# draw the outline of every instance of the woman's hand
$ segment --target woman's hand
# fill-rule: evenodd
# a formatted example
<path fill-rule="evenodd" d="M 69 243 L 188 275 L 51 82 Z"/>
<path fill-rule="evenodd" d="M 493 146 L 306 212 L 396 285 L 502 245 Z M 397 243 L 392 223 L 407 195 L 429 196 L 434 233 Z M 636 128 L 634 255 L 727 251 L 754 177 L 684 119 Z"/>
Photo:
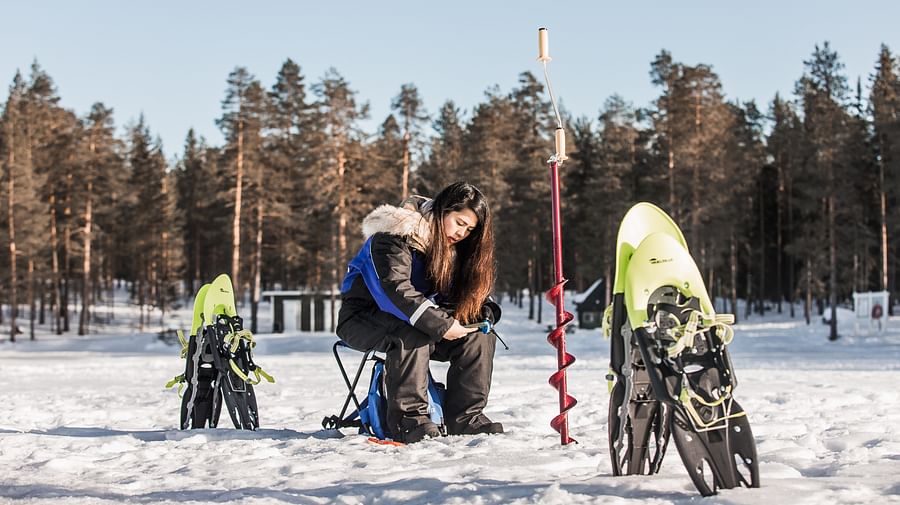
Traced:
<path fill-rule="evenodd" d="M 466 328 L 457 320 L 455 318 L 452 325 L 443 336 L 443 339 L 448 340 L 455 340 L 465 336 L 474 331 L 470 328 Z"/>

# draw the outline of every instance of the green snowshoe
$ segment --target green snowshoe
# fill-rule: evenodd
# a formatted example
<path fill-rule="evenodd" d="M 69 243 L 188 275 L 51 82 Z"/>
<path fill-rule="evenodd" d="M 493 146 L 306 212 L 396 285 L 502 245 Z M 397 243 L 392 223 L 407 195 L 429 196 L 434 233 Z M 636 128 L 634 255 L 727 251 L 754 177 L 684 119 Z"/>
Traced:
<path fill-rule="evenodd" d="M 243 328 L 243 322 L 236 312 L 231 279 L 225 274 L 221 274 L 212 283 L 202 286 L 195 299 L 191 333 L 188 341 L 183 341 L 182 357 L 186 358 L 185 374 L 170 381 L 169 386 L 181 382 L 187 386 L 182 398 L 181 417 L 181 429 L 216 427 L 219 419 L 223 398 L 227 410 L 236 428 L 254 430 L 259 427 L 257 403 L 253 387 L 264 379 L 274 383 L 273 378 L 252 361 L 252 352 L 255 342 L 250 331 Z"/>
<path fill-rule="evenodd" d="M 604 314 L 604 335 L 611 339 L 609 428 L 609 443 L 614 475 L 651 474 L 658 472 L 670 437 L 674 437 L 677 448 L 693 482 L 703 496 L 713 495 L 718 488 L 759 487 L 759 479 L 756 447 L 746 414 L 732 395 L 737 383 L 727 348 L 733 337 L 733 316 L 716 313 L 681 231 L 670 217 L 651 203 L 638 203 L 623 218 L 617 237 L 617 262 L 612 304 Z"/>

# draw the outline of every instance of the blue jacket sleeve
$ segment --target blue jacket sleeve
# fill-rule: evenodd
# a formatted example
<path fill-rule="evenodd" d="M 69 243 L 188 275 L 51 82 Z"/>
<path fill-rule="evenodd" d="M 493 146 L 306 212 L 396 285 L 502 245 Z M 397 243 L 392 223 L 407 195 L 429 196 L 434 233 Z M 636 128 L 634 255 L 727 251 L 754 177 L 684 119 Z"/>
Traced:
<path fill-rule="evenodd" d="M 362 271 L 363 280 L 379 308 L 407 322 L 430 337 L 435 342 L 440 341 L 453 323 L 453 318 L 416 288 L 412 282 L 412 264 L 413 260 L 411 248 L 402 237 L 380 233 L 372 236 L 369 242 L 369 254 L 370 262 Z"/>

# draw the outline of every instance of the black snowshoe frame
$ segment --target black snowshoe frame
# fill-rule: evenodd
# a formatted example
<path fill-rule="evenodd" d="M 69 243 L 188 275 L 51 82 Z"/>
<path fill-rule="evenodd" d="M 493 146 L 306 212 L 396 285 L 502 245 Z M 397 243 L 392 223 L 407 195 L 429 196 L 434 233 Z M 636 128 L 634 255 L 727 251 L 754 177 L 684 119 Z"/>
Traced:
<path fill-rule="evenodd" d="M 690 477 L 700 493 L 705 496 L 714 495 L 719 488 L 759 487 L 759 478 L 756 447 L 747 417 L 731 393 L 737 385 L 728 351 L 714 326 L 696 335 L 690 348 L 673 356 L 668 353 L 674 339 L 666 323 L 684 325 L 690 312 L 700 308 L 697 299 L 682 300 L 677 289 L 666 287 L 654 294 L 655 302 L 648 306 L 649 325 L 632 330 L 627 318 L 623 293 L 614 294 L 611 318 L 611 396 L 609 414 L 609 443 L 614 475 L 652 474 L 658 472 L 670 437 L 674 438 L 676 446 Z"/>
<path fill-rule="evenodd" d="M 630 333 L 622 294 L 618 294 L 614 296 L 612 315 L 611 361 L 612 369 L 606 378 L 611 382 L 608 421 L 610 455 L 612 460 L 613 472 L 615 476 L 657 473 L 662 462 L 668 442 L 671 411 L 667 404 L 659 402 L 654 395 L 647 370 Z M 623 329 L 629 333 L 623 336 Z"/>
<path fill-rule="evenodd" d="M 237 337 L 243 330 L 243 320 L 238 316 L 216 314 L 214 324 L 202 324 L 197 335 L 190 335 L 185 376 L 188 386 L 182 399 L 181 429 L 212 428 L 217 427 L 223 403 L 236 429 L 256 430 L 259 426 L 258 409 L 253 384 L 246 379 L 258 368 L 253 361 L 250 347 L 246 341 Z"/>

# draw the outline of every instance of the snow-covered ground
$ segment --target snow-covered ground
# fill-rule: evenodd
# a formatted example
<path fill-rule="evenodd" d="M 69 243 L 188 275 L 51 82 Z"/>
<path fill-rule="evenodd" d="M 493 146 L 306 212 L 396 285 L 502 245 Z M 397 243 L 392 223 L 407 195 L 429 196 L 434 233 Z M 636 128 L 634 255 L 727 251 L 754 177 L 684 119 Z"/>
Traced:
<path fill-rule="evenodd" d="M 609 347 L 596 330 L 580 330 L 568 335 L 569 348 L 578 360 L 569 370 L 569 390 L 580 402 L 570 413 L 570 432 L 580 443 L 563 447 L 548 423 L 556 412 L 557 396 L 546 380 L 556 367 L 555 352 L 546 342 L 546 326 L 553 313 L 546 307 L 543 326 L 527 320 L 526 312 L 507 303 L 499 329 L 512 350 L 498 350 L 488 414 L 507 428 L 505 435 L 440 438 L 401 448 L 374 445 L 347 429 L 345 436 L 321 429 L 322 417 L 338 412 L 345 390 L 330 353 L 334 337 L 325 333 L 261 334 L 255 358 L 278 382 L 257 387 L 262 429 L 256 432 L 237 432 L 224 416 L 218 430 L 177 431 L 180 402 L 174 390 L 164 390 L 164 382 L 183 371 L 177 348 L 159 342 L 153 333 L 136 333 L 126 328 L 135 321 L 131 308 L 115 306 L 116 325 L 90 337 L 54 337 L 42 331 L 37 342 L 0 343 L 0 369 L 7 387 L 0 391 L 0 503 L 243 503 L 247 504 L 368 503 L 664 503 L 802 504 L 900 503 L 900 318 L 885 337 L 851 337 L 852 325 L 841 328 L 847 336 L 834 343 L 826 342 L 827 327 L 818 322 L 809 327 L 784 315 L 753 318 L 737 327 L 732 354 L 740 381 L 736 394 L 748 413 L 758 443 L 762 489 L 723 490 L 718 496 L 702 500 L 694 489 L 672 444 L 659 476 L 611 477 L 606 432 L 608 398 L 605 381 Z M 440 379 L 445 366 L 436 363 L 432 368 Z"/>

